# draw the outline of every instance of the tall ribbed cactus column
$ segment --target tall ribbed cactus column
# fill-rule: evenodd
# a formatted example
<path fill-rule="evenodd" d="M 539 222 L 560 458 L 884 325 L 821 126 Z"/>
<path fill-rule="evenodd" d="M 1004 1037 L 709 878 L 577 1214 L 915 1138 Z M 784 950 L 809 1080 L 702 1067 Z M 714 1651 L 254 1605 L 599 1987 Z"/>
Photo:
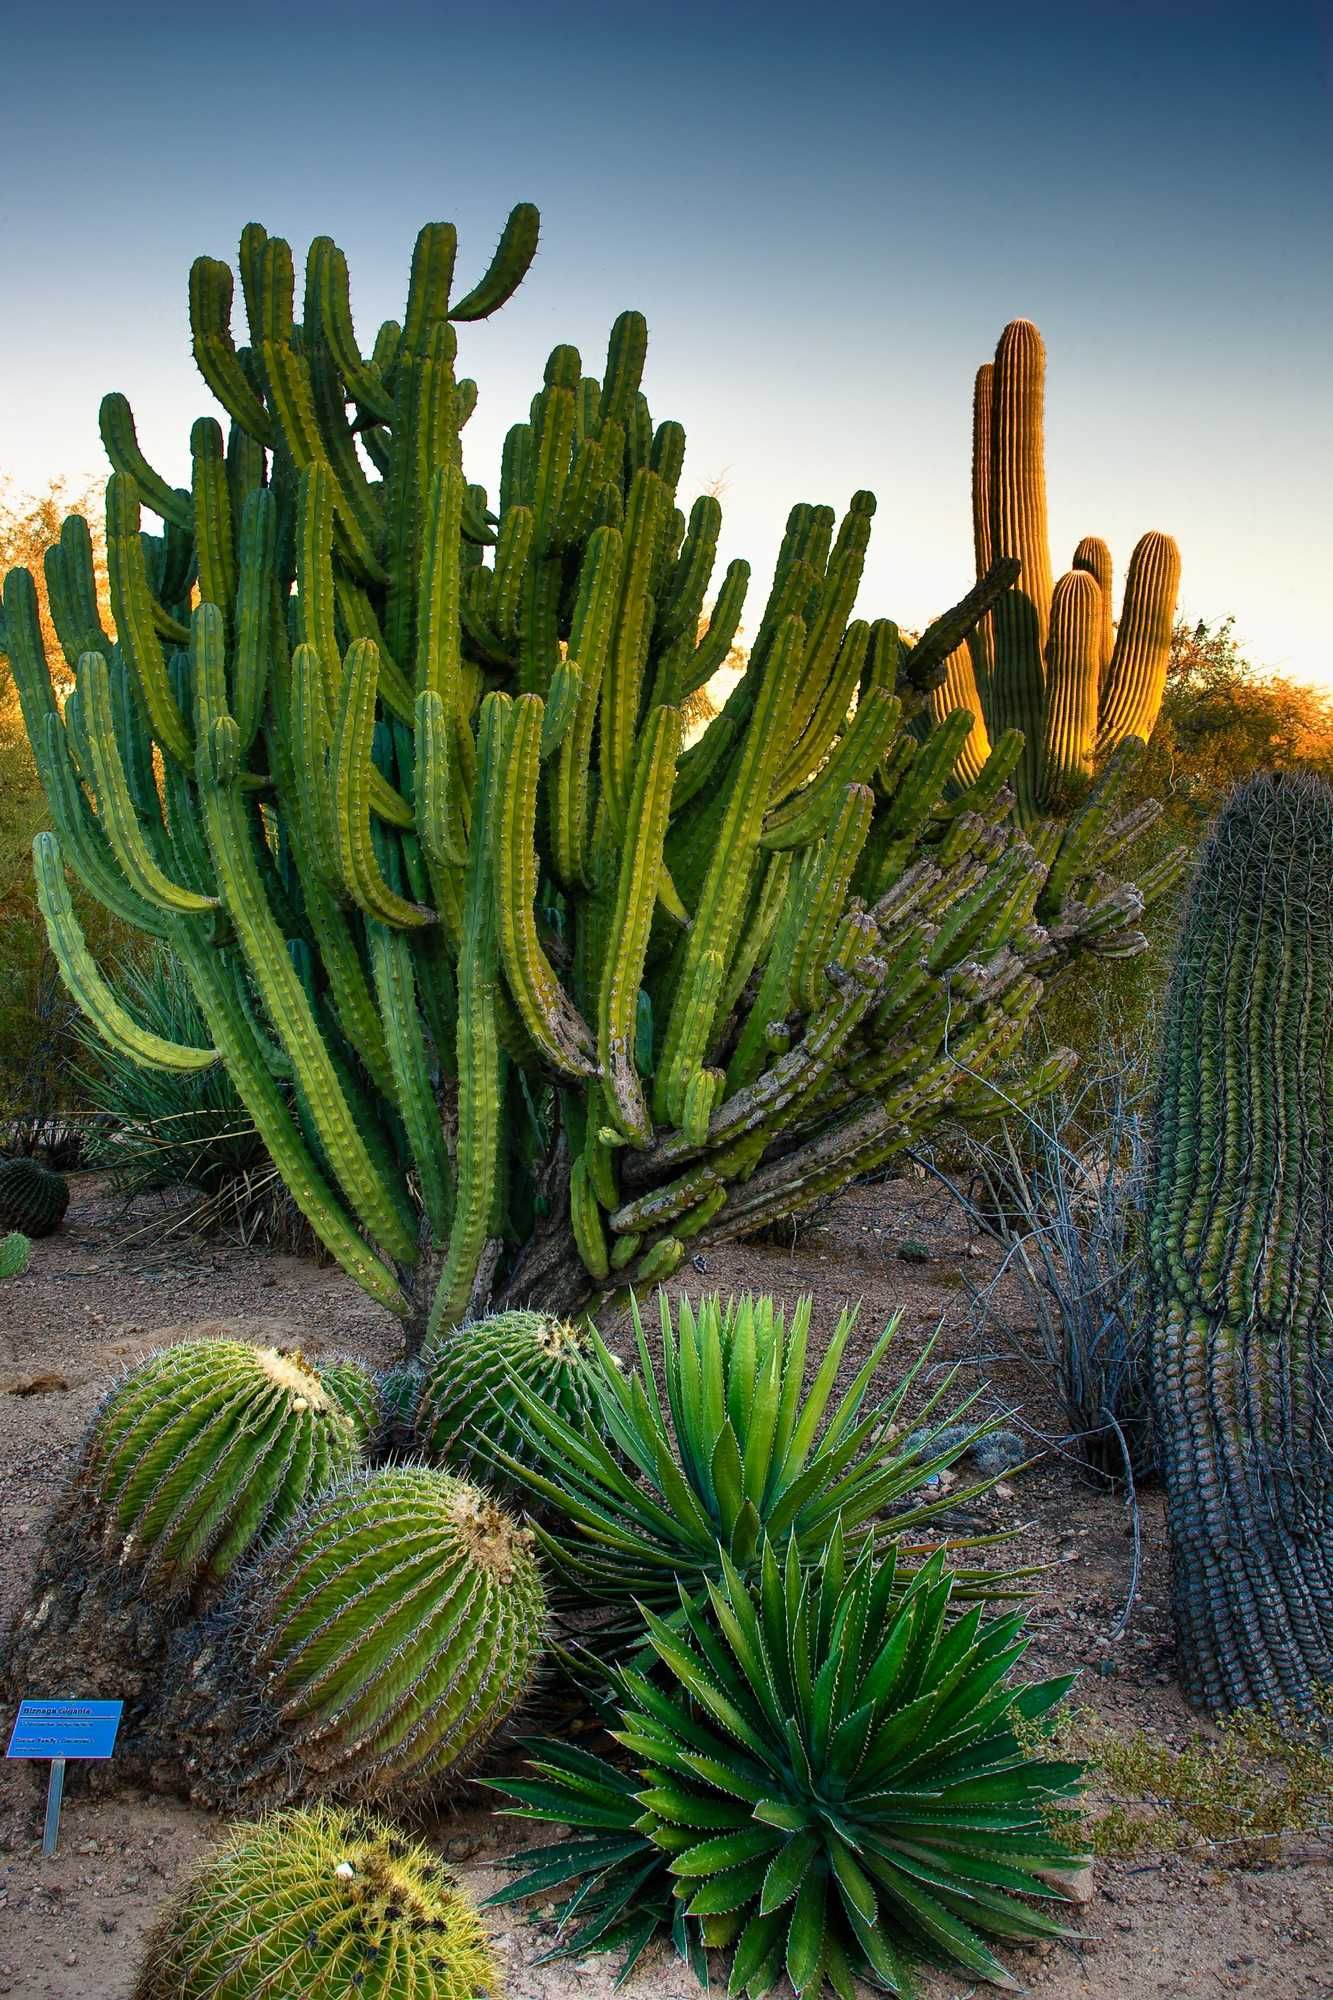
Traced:
<path fill-rule="evenodd" d="M 1280 1710 L 1306 1707 L 1319 1684 L 1333 1682 L 1333 792 L 1320 779 L 1285 775 L 1261 777 L 1233 795 L 1196 872 L 1168 1004 L 1160 1062 L 1150 1214 L 1151 1358 L 1159 1446 L 1167 1484 L 1175 1611 L 1184 1683 L 1191 1699 L 1215 1712 L 1268 1702 Z"/>
<path fill-rule="evenodd" d="M 1076 546 L 1071 571 L 1052 584 L 1044 455 L 1045 347 L 1033 323 L 1018 319 L 1003 330 L 994 359 L 976 372 L 973 412 L 972 509 L 977 576 L 990 574 L 997 559 L 1018 558 L 1019 579 L 978 623 L 965 648 L 950 659 L 947 677 L 929 696 L 930 712 L 937 726 L 959 705 L 976 718 L 955 772 L 959 783 L 970 783 L 991 739 L 1013 727 L 1026 739 L 1014 780 L 1022 817 L 1065 812 L 1085 788 L 1098 760 L 1131 736 L 1146 741 L 1153 731 L 1162 701 L 1179 577 L 1179 554 L 1170 536 L 1145 534 L 1131 556 L 1119 626 L 1113 623 L 1111 552 L 1100 538 L 1086 537 Z"/>

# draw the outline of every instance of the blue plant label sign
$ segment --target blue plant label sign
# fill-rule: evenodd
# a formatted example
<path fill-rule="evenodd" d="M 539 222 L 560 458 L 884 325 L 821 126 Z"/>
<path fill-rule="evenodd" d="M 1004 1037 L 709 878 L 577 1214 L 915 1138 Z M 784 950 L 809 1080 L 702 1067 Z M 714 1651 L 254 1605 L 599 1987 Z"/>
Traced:
<path fill-rule="evenodd" d="M 112 1756 L 124 1704 L 118 1700 L 66 1701 L 23 1700 L 20 1705 L 5 1755 L 11 1759 L 106 1759 Z"/>

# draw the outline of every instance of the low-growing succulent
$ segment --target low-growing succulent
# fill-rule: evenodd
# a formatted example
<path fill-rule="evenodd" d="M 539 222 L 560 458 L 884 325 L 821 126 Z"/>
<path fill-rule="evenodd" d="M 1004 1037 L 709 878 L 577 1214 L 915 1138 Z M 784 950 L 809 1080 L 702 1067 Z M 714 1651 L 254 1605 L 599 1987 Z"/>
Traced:
<path fill-rule="evenodd" d="M 30 1253 L 30 1244 L 28 1238 L 20 1232 L 11 1232 L 0 1239 L 0 1280 L 20 1276 L 27 1267 Z"/>
<path fill-rule="evenodd" d="M 482 1919 L 432 1850 L 362 1812 L 319 1807 L 278 1813 L 236 1828 L 205 1862 L 153 1934 L 131 2000 L 332 2000 L 479 2000 L 498 1986 L 498 1970 Z"/>
<path fill-rule="evenodd" d="M 150 1356 L 113 1387 L 96 1415 L 86 1441 L 79 1477 L 99 1520 L 106 1553 L 134 1574 L 135 1588 L 175 1595 L 223 1579 L 261 1537 L 279 1532 L 310 1494 L 342 1477 L 356 1462 L 358 1441 L 350 1417 L 300 1355 L 229 1340 L 208 1340 L 175 1345 Z"/>
<path fill-rule="evenodd" d="M 497 1451 L 526 1465 L 533 1462 L 534 1450 L 525 1432 L 515 1394 L 516 1383 L 565 1422 L 579 1429 L 593 1408 L 595 1375 L 584 1336 L 570 1323 L 539 1311 L 513 1310 L 445 1331 L 426 1347 L 422 1360 L 426 1376 L 414 1419 L 417 1447 L 432 1461 L 475 1479 L 513 1484 L 496 1465 Z"/>
<path fill-rule="evenodd" d="M 812 1381 L 805 1381 L 811 1299 L 799 1300 L 789 1325 L 771 1298 L 680 1300 L 675 1316 L 664 1293 L 660 1302 L 665 1400 L 657 1387 L 640 1314 L 632 1312 L 641 1368 L 627 1373 L 590 1327 L 593 1411 L 577 1429 L 519 1383 L 514 1390 L 531 1465 L 497 1451 L 503 1468 L 565 1518 L 535 1532 L 559 1572 L 582 1593 L 604 1604 L 675 1609 L 678 1581 L 697 1594 L 706 1578 L 719 1578 L 723 1553 L 743 1572 L 754 1567 L 763 1535 L 816 1560 L 837 1520 L 847 1535 L 907 1537 L 982 1487 L 911 1505 L 908 1496 L 995 1426 L 987 1422 L 941 1441 L 942 1425 L 918 1433 L 918 1442 L 895 1441 L 895 1425 L 930 1353 L 927 1347 L 884 1398 L 867 1403 L 870 1386 L 896 1332 L 896 1317 L 883 1331 L 830 1414 L 834 1384 L 857 1317 L 843 1312 Z M 999 1592 L 1007 1579 L 981 1570 L 959 1579 L 962 1591 Z M 956 1371 L 948 1372 L 916 1414 L 924 1425 L 948 1392 Z"/>
<path fill-rule="evenodd" d="M 65 1178 L 30 1157 L 0 1160 L 0 1229 L 21 1232 L 30 1238 L 40 1238 L 54 1233 L 63 1221 L 69 1202 L 69 1187 Z"/>
<path fill-rule="evenodd" d="M 628 1669 L 617 1675 L 623 1710 L 614 1734 L 633 1760 L 633 1792 L 610 1767 L 582 1768 L 560 1746 L 539 1746 L 533 1777 L 491 1781 L 519 1801 L 522 1816 L 569 1824 L 573 1838 L 511 1857 L 519 1876 L 503 1899 L 574 1885 L 562 1911 L 565 1953 L 640 1943 L 623 1935 L 626 1916 L 664 1928 L 667 1886 L 702 1944 L 735 1947 L 728 1990 L 756 1999 L 787 1975 L 798 1996 L 828 1988 L 851 2000 L 859 1977 L 899 1994 L 913 1992 L 912 1961 L 940 1959 L 973 1976 L 1011 1984 L 986 1939 L 1027 1940 L 1066 1934 L 1063 1924 L 1022 1898 L 1057 1896 L 1042 1873 L 1073 1865 L 1080 1767 L 1032 1748 L 1070 1684 L 1067 1678 L 1015 1686 L 1007 1678 L 1025 1649 L 1020 1615 L 983 1623 L 980 1605 L 950 1621 L 953 1577 L 937 1555 L 902 1589 L 892 1558 L 879 1563 L 869 1547 L 850 1563 L 836 1529 L 816 1572 L 802 1568 L 794 1541 L 781 1558 L 767 1542 L 749 1579 L 727 1560 L 702 1604 L 682 1590 L 679 1621 L 646 1615 L 652 1646 L 673 1686 Z"/>
<path fill-rule="evenodd" d="M 316 1496 L 283 1537 L 266 1549 L 237 1584 L 204 1651 L 187 1660 L 168 1732 L 204 1797 L 239 1800 L 267 1791 L 285 1800 L 322 1795 L 401 1800 L 436 1792 L 462 1775 L 527 1691 L 543 1644 L 546 1603 L 529 1536 L 483 1490 L 420 1465 L 357 1473 L 340 1487 Z"/>

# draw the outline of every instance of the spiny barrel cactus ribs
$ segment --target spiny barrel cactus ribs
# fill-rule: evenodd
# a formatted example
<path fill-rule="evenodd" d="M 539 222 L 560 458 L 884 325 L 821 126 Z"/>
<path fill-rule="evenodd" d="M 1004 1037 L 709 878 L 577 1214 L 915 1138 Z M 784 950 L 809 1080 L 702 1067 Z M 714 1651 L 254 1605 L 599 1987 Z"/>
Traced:
<path fill-rule="evenodd" d="M 1160 1061 L 1149 1212 L 1150 1352 L 1157 1432 L 1167 1487 L 1175 1612 L 1184 1685 L 1193 1701 L 1215 1712 L 1270 1703 L 1278 1712 L 1308 1708 L 1333 1671 L 1333 793 L 1321 779 L 1292 774 L 1260 777 L 1232 795 L 1197 869 L 1167 1005 Z"/>
<path fill-rule="evenodd" d="M 1095 758 L 1132 737 L 1146 741 L 1154 729 L 1162 701 L 1180 570 L 1179 550 L 1169 535 L 1146 533 L 1132 551 L 1118 627 L 1112 623 L 1112 558 L 1105 542 L 1091 535 L 1078 542 L 1070 570 L 1052 583 L 1044 460 L 1045 345 L 1033 323 L 1021 319 L 1004 328 L 992 362 L 980 367 L 974 384 L 973 521 L 977 577 L 990 573 L 998 559 L 1019 558 L 1019 579 L 949 654 L 943 679 L 929 696 L 935 721 L 942 724 L 959 707 L 969 710 L 975 721 L 958 757 L 957 781 L 969 785 L 983 768 L 993 739 L 1012 727 L 1025 734 L 1014 782 L 1023 816 L 1066 810 L 1093 772 Z"/>
<path fill-rule="evenodd" d="M 60 1227 L 69 1203 L 69 1186 L 64 1177 L 29 1157 L 0 1160 L 0 1229 L 21 1233 L 29 1238 L 42 1238 L 52 1234 Z"/>
<path fill-rule="evenodd" d="M 945 658 L 1015 577 L 1004 560 L 909 652 L 892 622 L 852 619 L 875 502 L 794 508 L 742 681 L 696 743 L 682 747 L 682 706 L 726 657 L 741 619 L 749 565 L 731 563 L 699 638 L 721 527 L 715 498 L 678 505 L 685 433 L 652 417 L 641 389 L 647 328 L 633 311 L 615 322 L 601 381 L 568 345 L 554 349 L 527 418 L 507 434 L 495 504 L 464 475 L 461 440 L 476 386 L 455 374 L 458 327 L 501 306 L 532 259 L 537 214 L 518 207 L 480 284 L 454 299 L 455 231 L 432 223 L 418 236 L 405 312 L 363 352 L 351 320 L 345 259 L 328 237 L 311 244 L 299 313 L 290 246 L 251 224 L 239 250 L 250 345 L 233 344 L 231 271 L 203 257 L 190 278 L 195 358 L 231 421 L 193 426 L 188 491 L 151 468 L 122 396 L 102 404 L 113 641 L 99 622 L 86 524 L 74 517 L 45 561 L 55 626 L 77 686 L 62 710 L 54 698 L 28 572 L 7 578 L 4 633 L 56 827 L 34 847 L 41 906 L 68 986 L 107 1039 L 147 1064 L 210 1061 L 145 1030 L 109 989 L 78 933 L 65 866 L 121 919 L 168 942 L 187 968 L 212 1040 L 298 1206 L 341 1265 L 407 1324 L 409 1346 L 495 1302 L 568 1312 L 594 1294 L 656 1283 L 697 1250 L 804 1207 L 890 1157 L 948 1110 L 966 1117 L 992 1102 L 984 1075 L 1017 1043 L 1047 979 L 1075 953 L 1135 951 L 1142 894 L 1103 872 L 1136 824 L 1116 819 L 1123 758 L 1071 824 L 1018 832 L 1007 787 L 1022 740 L 1005 732 L 963 787 L 943 796 L 971 723 L 956 714 L 923 745 L 908 727 Z M 1008 1089 L 1038 1095 L 1064 1072 L 1059 1054 Z"/>

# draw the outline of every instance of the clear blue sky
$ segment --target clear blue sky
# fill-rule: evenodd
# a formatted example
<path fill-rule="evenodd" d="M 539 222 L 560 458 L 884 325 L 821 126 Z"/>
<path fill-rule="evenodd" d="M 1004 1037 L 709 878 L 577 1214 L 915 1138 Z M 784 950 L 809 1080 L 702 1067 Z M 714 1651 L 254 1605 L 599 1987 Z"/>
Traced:
<path fill-rule="evenodd" d="M 592 5 L 580 0 L 477 6 L 237 4 L 150 14 L 68 1 L 9 24 L 0 220 L 0 468 L 22 490 L 103 474 L 96 405 L 108 387 L 130 395 L 150 457 L 181 478 L 191 418 L 212 406 L 189 358 L 185 275 L 196 252 L 232 258 L 241 225 L 254 217 L 303 248 L 325 231 L 347 250 L 362 337 L 401 308 L 412 239 L 421 221 L 450 218 L 460 226 L 460 283 L 481 269 L 511 203 L 533 199 L 543 211 L 542 252 L 518 299 L 488 325 L 464 330 L 462 366 L 480 380 L 481 404 L 468 435 L 469 474 L 493 486 L 503 430 L 523 413 L 551 344 L 573 340 L 599 373 L 608 324 L 623 306 L 643 309 L 650 326 L 648 389 L 655 416 L 681 418 L 689 436 L 687 487 L 724 475 L 725 555 L 747 554 L 765 583 L 788 505 L 872 488 L 881 500 L 861 610 L 917 625 L 970 583 L 969 414 L 971 376 L 1010 317 L 1034 318 L 1048 345 L 1048 470 L 1056 570 L 1088 531 L 1109 539 L 1119 571 L 1145 528 L 1174 531 L 1184 550 L 1183 607 L 1191 617 L 1233 613 L 1253 658 L 1333 684 L 1328 608 L 1333 447 L 1328 44 L 1314 6 L 982 6 Z"/>

